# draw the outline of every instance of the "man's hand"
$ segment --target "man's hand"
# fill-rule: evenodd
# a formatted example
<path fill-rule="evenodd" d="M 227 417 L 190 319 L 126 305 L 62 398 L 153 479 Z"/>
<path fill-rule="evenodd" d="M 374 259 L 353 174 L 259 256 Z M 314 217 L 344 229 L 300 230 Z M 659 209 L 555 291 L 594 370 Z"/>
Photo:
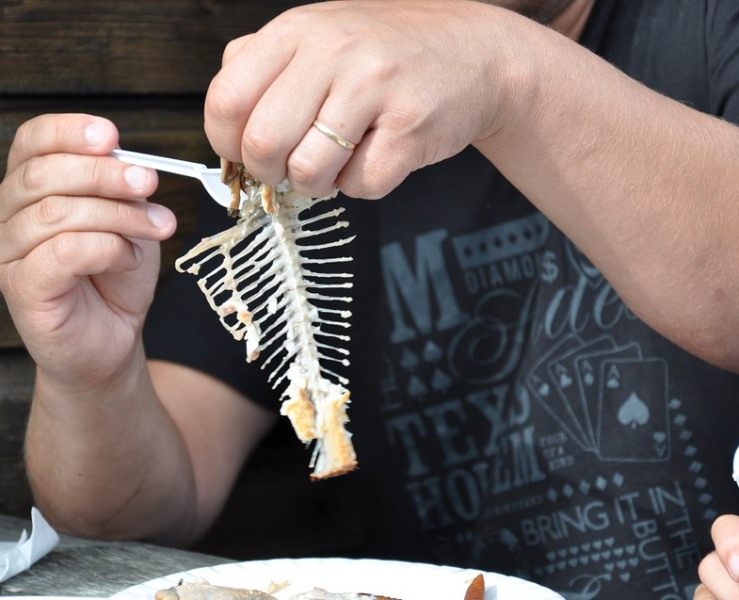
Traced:
<path fill-rule="evenodd" d="M 286 11 L 255 34 L 234 40 L 225 50 L 223 67 L 211 83 L 205 106 L 205 130 L 216 152 L 231 161 L 244 162 L 249 172 L 266 183 L 276 184 L 287 177 L 295 189 L 313 197 L 327 195 L 337 184 L 343 192 L 353 197 L 378 198 L 392 190 L 412 171 L 454 155 L 494 127 L 490 117 L 497 114 L 498 87 L 480 85 L 489 79 L 487 73 L 505 72 L 498 46 L 496 17 L 521 23 L 525 18 L 479 2 L 437 1 L 352 0 L 321 3 Z M 357 147 L 348 150 L 313 124 L 315 120 Z"/>
<path fill-rule="evenodd" d="M 152 297 L 159 269 L 158 241 L 170 236 L 175 228 L 175 216 L 166 208 L 143 201 L 157 188 L 156 172 L 131 166 L 107 156 L 118 142 L 118 132 L 111 122 L 83 114 L 39 116 L 20 127 L 10 150 L 7 173 L 0 186 L 0 287 L 15 323 L 40 372 L 60 385 L 76 386 L 80 389 L 100 387 L 108 377 L 115 376 L 130 357 Z"/>
<path fill-rule="evenodd" d="M 699 567 L 699 575 L 702 583 L 696 591 L 694 600 L 726 600 L 739 598 L 739 516 L 729 515 L 722 515 L 714 522 L 711 533 L 716 550 L 704 558 Z"/>

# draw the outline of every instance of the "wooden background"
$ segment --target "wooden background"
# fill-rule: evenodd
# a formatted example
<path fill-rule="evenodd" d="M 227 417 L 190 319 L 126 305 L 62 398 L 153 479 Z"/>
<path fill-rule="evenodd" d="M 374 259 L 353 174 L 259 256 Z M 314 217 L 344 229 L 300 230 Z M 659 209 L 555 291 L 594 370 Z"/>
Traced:
<path fill-rule="evenodd" d="M 55 112 L 87 112 L 110 117 L 119 127 L 123 148 L 161 154 L 217 166 L 218 162 L 202 132 L 202 103 L 210 79 L 217 70 L 227 41 L 255 30 L 282 11 L 302 2 L 283 0 L 96 0 L 92 2 L 65 0 L 0 0 L 0 173 L 5 174 L 7 151 L 19 124 L 37 114 Z M 196 549 L 240 559 L 276 556 L 350 555 L 359 549 L 361 534 L 352 507 L 351 494 L 342 480 L 310 484 L 307 477 L 307 453 L 295 441 L 284 426 L 273 435 L 246 468 L 221 519 Z M 33 366 L 10 320 L 4 301 L 0 298 L 0 513 L 28 517 L 32 501 L 23 470 L 22 438 L 33 382 Z M 162 276 L 168 275 L 181 248 L 181 241 L 192 229 L 196 204 L 203 196 L 197 181 L 163 174 L 154 200 L 172 207 L 179 219 L 178 234 L 163 245 Z"/>

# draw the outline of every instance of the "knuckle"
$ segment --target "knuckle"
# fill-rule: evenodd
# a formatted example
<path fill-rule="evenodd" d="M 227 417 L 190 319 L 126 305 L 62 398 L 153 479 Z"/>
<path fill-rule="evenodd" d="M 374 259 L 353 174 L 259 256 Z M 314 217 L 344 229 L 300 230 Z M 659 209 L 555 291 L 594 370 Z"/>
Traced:
<path fill-rule="evenodd" d="M 383 84 L 392 78 L 398 71 L 398 66 L 393 58 L 384 51 L 379 53 L 370 53 L 364 56 L 361 67 L 363 85 L 377 85 Z"/>
<path fill-rule="evenodd" d="M 303 154 L 296 153 L 288 159 L 288 173 L 293 184 L 301 185 L 311 184 L 315 182 L 319 179 L 320 173 L 319 167 L 313 159 Z"/>
<path fill-rule="evenodd" d="M 241 38 L 237 38 L 228 42 L 225 47 L 222 56 L 222 64 L 229 62 L 232 58 L 238 51 L 241 47 L 243 42 Z"/>
<path fill-rule="evenodd" d="M 22 147 L 30 137 L 33 126 L 33 119 L 24 122 L 18 127 L 16 131 L 14 136 L 13 145 Z"/>
<path fill-rule="evenodd" d="M 66 231 L 55 236 L 49 240 L 49 254 L 52 261 L 56 264 L 64 264 L 69 262 L 74 255 L 73 251 L 75 238 L 74 234 Z"/>
<path fill-rule="evenodd" d="M 38 192 L 42 187 L 43 183 L 46 179 L 45 161 L 40 157 L 35 156 L 30 158 L 21 165 L 19 175 L 19 184 L 22 191 L 31 193 Z"/>
<path fill-rule="evenodd" d="M 311 5 L 301 5 L 289 8 L 281 13 L 267 25 L 266 29 L 277 32 L 282 31 L 290 32 L 299 31 L 304 24 L 305 19 L 308 18 L 313 11 Z"/>
<path fill-rule="evenodd" d="M 249 126 L 244 132 L 242 139 L 242 156 L 254 159 L 259 163 L 269 163 L 274 161 L 279 154 L 280 148 L 280 144 L 279 137 L 272 131 L 268 129 L 256 126 Z"/>
<path fill-rule="evenodd" d="M 339 187 L 343 194 L 352 198 L 367 198 L 366 189 L 365 187 L 361 185 L 352 178 L 341 179 Z"/>
<path fill-rule="evenodd" d="M 205 108 L 207 117 L 219 122 L 224 121 L 232 121 L 240 116 L 240 109 L 242 101 L 242 94 L 235 84 L 228 78 L 216 76 L 211 82 L 208 91 Z"/>
<path fill-rule="evenodd" d="M 37 136 L 42 124 L 46 119 L 46 115 L 41 115 L 27 120 L 20 124 L 15 133 L 13 144 L 20 147 L 25 147 Z"/>
<path fill-rule="evenodd" d="M 42 226 L 49 227 L 55 226 L 66 220 L 69 216 L 69 209 L 67 204 L 61 197 L 55 196 L 48 196 L 36 203 L 37 220 Z"/>
<path fill-rule="evenodd" d="M 84 181 L 88 181 L 97 187 L 102 183 L 107 183 L 112 181 L 110 165 L 114 165 L 123 173 L 128 166 L 119 162 L 106 161 L 106 159 L 92 158 L 79 163 L 79 167 L 82 172 L 80 177 Z"/>
<path fill-rule="evenodd" d="M 397 185 L 386 177 L 378 176 L 372 176 L 366 173 L 358 177 L 350 177 L 340 178 L 339 187 L 344 194 L 353 198 L 360 198 L 368 200 L 375 200 L 383 198 L 393 190 Z"/>

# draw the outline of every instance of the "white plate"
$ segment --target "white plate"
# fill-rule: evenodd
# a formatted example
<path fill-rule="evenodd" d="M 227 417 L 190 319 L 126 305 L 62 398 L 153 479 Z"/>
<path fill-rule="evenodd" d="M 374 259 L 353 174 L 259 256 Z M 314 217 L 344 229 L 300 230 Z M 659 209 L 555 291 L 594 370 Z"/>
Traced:
<path fill-rule="evenodd" d="M 334 592 L 363 592 L 399 598 L 403 600 L 426 600 L 430 598 L 449 600 L 463 600 L 468 584 L 480 571 L 410 562 L 335 558 L 310 558 L 306 559 L 281 559 L 232 563 L 177 573 L 137 585 L 111 596 L 111 600 L 153 600 L 155 591 L 175 585 L 182 579 L 188 582 L 203 579 L 214 585 L 266 590 L 272 582 L 277 583 L 287 582 L 288 586 L 274 595 L 282 600 L 287 600 L 292 595 L 318 587 Z M 495 573 L 483 573 L 486 586 L 485 600 L 563 600 L 561 596 L 548 589 L 524 580 Z"/>

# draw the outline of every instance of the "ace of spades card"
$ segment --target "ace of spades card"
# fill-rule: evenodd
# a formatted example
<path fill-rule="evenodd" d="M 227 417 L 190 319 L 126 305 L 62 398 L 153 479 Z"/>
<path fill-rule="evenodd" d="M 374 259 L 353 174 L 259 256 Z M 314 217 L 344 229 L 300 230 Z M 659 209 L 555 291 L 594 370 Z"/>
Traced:
<path fill-rule="evenodd" d="M 601 387 L 598 423 L 599 454 L 601 459 L 640 462 L 666 461 L 670 454 L 670 444 L 668 422 L 667 366 L 664 360 L 656 358 L 606 360 L 601 363 Z"/>

